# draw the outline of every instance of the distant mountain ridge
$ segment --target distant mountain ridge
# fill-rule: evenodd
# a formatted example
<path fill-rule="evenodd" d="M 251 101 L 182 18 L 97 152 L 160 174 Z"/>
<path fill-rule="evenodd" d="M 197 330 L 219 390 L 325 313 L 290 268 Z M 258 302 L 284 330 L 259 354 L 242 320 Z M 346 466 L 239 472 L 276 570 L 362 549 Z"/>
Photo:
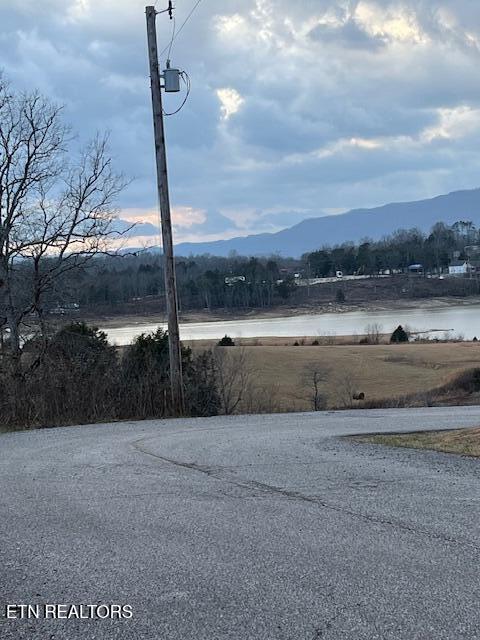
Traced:
<path fill-rule="evenodd" d="M 299 257 L 304 253 L 318 249 L 325 245 L 334 245 L 349 241 L 357 242 L 366 237 L 378 240 L 400 228 L 405 229 L 416 227 L 425 232 L 430 230 L 435 223 L 440 221 L 450 225 L 459 220 L 468 220 L 480 225 L 480 189 L 453 192 L 430 199 L 413 202 L 394 203 L 370 209 L 358 209 L 339 215 L 311 218 L 276 233 L 266 233 L 211 242 L 197 243 L 181 243 L 176 246 L 176 254 L 180 256 L 207 254 L 227 256 L 234 251 L 241 255 L 252 256 L 279 254 L 286 257 Z"/>

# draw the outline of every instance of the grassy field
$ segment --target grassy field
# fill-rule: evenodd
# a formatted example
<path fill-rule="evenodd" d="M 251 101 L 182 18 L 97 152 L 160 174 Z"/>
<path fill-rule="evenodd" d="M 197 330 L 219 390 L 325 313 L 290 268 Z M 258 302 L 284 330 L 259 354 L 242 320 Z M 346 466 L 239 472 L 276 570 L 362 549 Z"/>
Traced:
<path fill-rule="evenodd" d="M 433 343 L 429 344 L 413 343 L 402 345 L 331 345 L 311 346 L 312 337 L 302 346 L 293 346 L 292 340 L 286 343 L 285 339 L 273 339 L 257 341 L 256 346 L 251 344 L 225 348 L 233 358 L 243 350 L 247 365 L 251 372 L 250 379 L 259 396 L 268 399 L 269 407 L 284 411 L 297 411 L 312 410 L 315 379 L 319 395 L 324 396 L 327 408 L 354 406 L 367 406 L 371 401 L 380 402 L 407 395 L 416 394 L 422 405 L 422 394 L 446 384 L 462 371 L 480 366 L 480 343 Z M 195 343 L 195 349 L 213 346 L 207 343 Z M 364 400 L 355 401 L 352 396 L 364 394 Z"/>
<path fill-rule="evenodd" d="M 480 428 L 475 429 L 467 429 L 451 431 L 403 434 L 387 435 L 380 435 L 354 438 L 358 441 L 383 445 L 390 446 L 433 450 L 441 452 L 451 453 L 475 457 L 480 457 Z"/>

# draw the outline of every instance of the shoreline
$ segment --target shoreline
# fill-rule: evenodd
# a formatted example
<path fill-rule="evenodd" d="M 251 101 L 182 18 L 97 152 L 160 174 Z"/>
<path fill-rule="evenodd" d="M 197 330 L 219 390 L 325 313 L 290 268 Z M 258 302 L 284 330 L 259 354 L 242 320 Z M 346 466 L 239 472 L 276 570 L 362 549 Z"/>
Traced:
<path fill-rule="evenodd" d="M 357 312 L 381 312 L 397 310 L 422 309 L 439 309 L 453 307 L 467 307 L 480 304 L 480 295 L 466 298 L 442 297 L 413 300 L 388 300 L 367 302 L 354 305 L 329 303 L 328 305 L 304 305 L 297 307 L 277 307 L 273 309 L 264 309 L 225 311 L 217 310 L 213 312 L 203 311 L 193 311 L 185 313 L 180 313 L 180 323 L 185 324 L 245 320 L 266 320 L 276 318 L 289 318 L 297 316 L 314 315 L 341 314 Z M 93 316 L 84 318 L 87 323 L 97 325 L 104 329 L 113 329 L 128 326 L 145 326 L 157 323 L 162 324 L 166 323 L 166 314 L 125 314 L 116 316 Z"/>

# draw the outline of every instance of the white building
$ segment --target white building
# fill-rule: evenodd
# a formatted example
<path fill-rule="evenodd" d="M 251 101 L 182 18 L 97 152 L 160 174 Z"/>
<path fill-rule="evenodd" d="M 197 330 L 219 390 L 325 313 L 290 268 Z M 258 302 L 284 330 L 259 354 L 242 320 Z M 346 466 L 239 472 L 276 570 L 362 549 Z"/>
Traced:
<path fill-rule="evenodd" d="M 225 277 L 225 284 L 228 286 L 233 286 L 238 283 L 240 282 L 245 283 L 246 281 L 246 277 L 244 276 L 232 276 L 230 277 Z"/>
<path fill-rule="evenodd" d="M 470 265 L 468 261 L 453 261 L 449 266 L 449 275 L 462 275 L 470 273 L 471 269 Z"/>

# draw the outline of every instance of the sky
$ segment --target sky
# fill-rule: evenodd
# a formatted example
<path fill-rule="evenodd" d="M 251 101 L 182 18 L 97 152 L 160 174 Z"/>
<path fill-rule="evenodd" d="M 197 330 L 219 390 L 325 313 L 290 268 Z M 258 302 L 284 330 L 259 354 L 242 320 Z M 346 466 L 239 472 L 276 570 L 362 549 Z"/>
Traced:
<path fill-rule="evenodd" d="M 211 240 L 279 230 L 307 218 L 396 201 L 415 200 L 480 185 L 480 3 L 476 0 L 202 0 L 171 46 L 172 65 L 188 72 L 193 89 L 183 110 L 165 119 L 175 242 Z M 115 166 L 133 180 L 118 201 L 121 219 L 158 223 L 150 93 L 143 0 L 0 0 L 0 67 L 17 89 L 37 89 L 65 106 L 64 116 L 83 142 L 99 131 L 109 131 Z M 156 17 L 161 50 L 170 43 L 173 25 L 165 14 Z M 176 0 L 175 21 L 177 32 L 197 0 Z M 165 109 L 172 112 L 182 103 L 183 93 L 165 96 Z M 139 241 L 148 243 L 153 228 L 143 224 Z M 167 0 L 157 0 L 157 10 L 164 8 Z"/>

